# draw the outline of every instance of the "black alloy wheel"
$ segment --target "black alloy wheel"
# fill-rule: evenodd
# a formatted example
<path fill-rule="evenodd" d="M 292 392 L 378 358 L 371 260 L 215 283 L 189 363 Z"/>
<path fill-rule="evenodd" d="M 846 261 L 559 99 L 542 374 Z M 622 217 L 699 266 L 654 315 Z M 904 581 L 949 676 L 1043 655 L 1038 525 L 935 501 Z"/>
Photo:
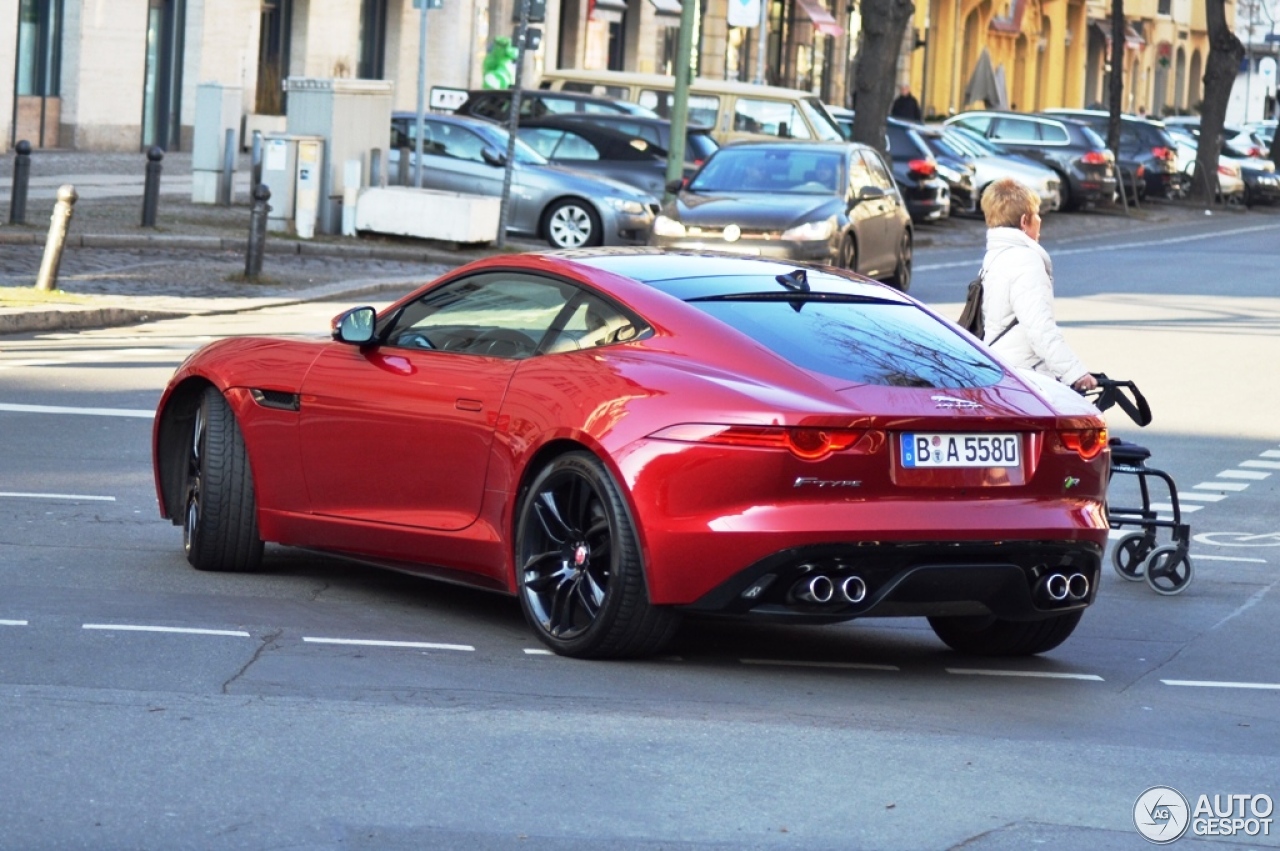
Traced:
<path fill-rule="evenodd" d="M 577 451 L 558 456 L 541 469 L 522 497 L 518 515 L 515 552 L 519 597 L 527 619 L 541 640 L 559 654 L 584 658 L 612 658 L 646 656 L 656 652 L 671 639 L 680 619 L 672 609 L 649 604 L 636 533 L 620 492 L 603 463 L 589 452 Z"/>
<path fill-rule="evenodd" d="M 187 453 L 183 524 L 184 551 L 188 560 L 196 569 L 225 572 L 257 570 L 261 563 L 263 545 L 258 529 L 255 491 L 243 436 L 227 401 L 216 388 L 210 387 L 204 391 L 194 417 Z"/>

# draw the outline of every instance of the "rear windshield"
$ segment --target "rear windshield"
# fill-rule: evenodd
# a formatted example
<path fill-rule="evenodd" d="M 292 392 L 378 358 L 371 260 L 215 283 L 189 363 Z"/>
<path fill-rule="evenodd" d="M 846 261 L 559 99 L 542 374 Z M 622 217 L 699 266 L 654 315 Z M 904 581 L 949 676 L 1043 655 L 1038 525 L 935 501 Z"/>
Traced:
<path fill-rule="evenodd" d="M 746 335 L 801 368 L 858 384 L 955 389 L 993 385 L 1002 377 L 1002 369 L 968 339 L 910 303 L 890 302 L 796 300 L 772 297 L 753 300 L 716 298 L 688 302 Z"/>

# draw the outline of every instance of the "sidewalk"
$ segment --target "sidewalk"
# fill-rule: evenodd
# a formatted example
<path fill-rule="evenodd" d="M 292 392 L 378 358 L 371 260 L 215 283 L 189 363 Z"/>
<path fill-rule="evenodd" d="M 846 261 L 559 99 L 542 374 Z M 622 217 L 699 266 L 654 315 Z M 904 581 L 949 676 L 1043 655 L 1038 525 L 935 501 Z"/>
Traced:
<path fill-rule="evenodd" d="M 319 235 L 311 241 L 270 233 L 260 281 L 243 280 L 249 221 L 247 158 L 242 155 L 232 207 L 190 203 L 190 155 L 179 152 L 164 157 L 156 228 L 141 228 L 141 202 L 146 160 L 145 155 L 39 151 L 32 154 L 26 225 L 0 224 L 0 334 L 124 324 L 157 317 L 222 313 L 323 299 L 342 299 L 377 293 L 396 295 L 473 259 L 498 253 L 494 247 L 473 247 L 373 235 L 350 237 Z M 1140 210 L 1052 214 L 1046 224 L 1047 243 L 1083 239 L 1095 234 L 1146 230 L 1173 223 L 1205 221 L 1202 208 L 1153 202 Z M 41 261 L 57 187 L 63 183 L 75 185 L 78 195 L 57 281 L 60 301 L 32 302 L 32 292 Z M 986 239 L 980 218 L 957 218 L 916 228 L 917 248 L 971 248 L 979 252 Z M 14 158 L 0 158 L 0 216 L 7 223 Z M 545 249 L 544 243 L 510 239 L 507 252 Z M 1244 215 L 1219 208 L 1215 215 Z"/>

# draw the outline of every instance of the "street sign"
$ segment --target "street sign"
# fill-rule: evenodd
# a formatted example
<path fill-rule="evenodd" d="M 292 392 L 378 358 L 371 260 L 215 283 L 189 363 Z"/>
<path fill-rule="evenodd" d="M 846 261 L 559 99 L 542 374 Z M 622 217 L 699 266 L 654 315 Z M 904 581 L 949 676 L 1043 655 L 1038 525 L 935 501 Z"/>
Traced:
<path fill-rule="evenodd" d="M 1264 36 L 1264 41 L 1269 43 L 1273 43 L 1280 42 L 1280 33 L 1269 33 Z"/>

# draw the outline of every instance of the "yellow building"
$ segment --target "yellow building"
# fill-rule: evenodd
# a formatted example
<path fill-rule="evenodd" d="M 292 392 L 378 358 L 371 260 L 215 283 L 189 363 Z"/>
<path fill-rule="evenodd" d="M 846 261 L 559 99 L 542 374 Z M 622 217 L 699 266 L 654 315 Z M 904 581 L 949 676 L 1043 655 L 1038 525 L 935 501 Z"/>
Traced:
<path fill-rule="evenodd" d="M 927 0 L 916 7 L 915 28 L 927 34 L 925 50 L 912 53 L 907 77 L 927 116 L 944 116 L 969 108 L 998 105 L 982 81 L 985 52 L 1004 107 L 1028 112 L 1053 107 L 1084 107 L 1108 103 L 1110 64 L 1110 4 L 1104 0 Z M 1204 3 L 1191 0 L 1125 0 L 1125 52 L 1123 111 L 1161 116 L 1195 111 L 1202 97 L 1202 78 L 1208 50 Z M 1228 26 L 1234 19 L 1234 3 L 1227 0 Z"/>

